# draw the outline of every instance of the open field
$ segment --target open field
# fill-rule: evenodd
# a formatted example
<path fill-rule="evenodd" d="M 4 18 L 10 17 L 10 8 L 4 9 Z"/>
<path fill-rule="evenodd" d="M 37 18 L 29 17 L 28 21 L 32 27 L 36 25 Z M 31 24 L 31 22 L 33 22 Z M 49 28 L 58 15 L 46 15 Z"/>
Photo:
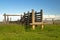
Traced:
<path fill-rule="evenodd" d="M 60 25 L 58 24 L 53 24 L 55 25 L 51 24 L 49 25 L 45 25 L 44 30 L 41 30 L 41 27 L 36 27 L 36 30 L 33 31 L 31 28 L 29 29 L 30 28 L 26 29 L 26 27 L 21 25 L 15 24 L 0 24 L 0 40 L 60 40 Z"/>

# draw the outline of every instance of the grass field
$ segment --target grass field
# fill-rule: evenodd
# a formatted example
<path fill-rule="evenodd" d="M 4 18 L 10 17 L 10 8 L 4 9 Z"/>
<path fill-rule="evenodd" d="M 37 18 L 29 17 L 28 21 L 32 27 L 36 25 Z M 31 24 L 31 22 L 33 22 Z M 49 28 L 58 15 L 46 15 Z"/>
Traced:
<path fill-rule="evenodd" d="M 25 26 L 20 25 L 16 24 L 0 24 L 0 40 L 60 40 L 60 25 L 58 24 L 53 24 L 55 25 L 49 24 L 51 25 L 45 25 L 44 30 L 41 30 L 41 27 L 38 26 L 38 28 L 37 26 L 35 30 L 33 30 L 30 28 L 31 29 L 26 29 Z"/>

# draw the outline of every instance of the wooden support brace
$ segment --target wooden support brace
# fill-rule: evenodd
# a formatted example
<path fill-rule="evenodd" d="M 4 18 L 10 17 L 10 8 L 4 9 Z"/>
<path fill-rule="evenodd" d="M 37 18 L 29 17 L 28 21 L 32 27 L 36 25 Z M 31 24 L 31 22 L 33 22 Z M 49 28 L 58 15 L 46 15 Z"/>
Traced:
<path fill-rule="evenodd" d="M 44 25 L 42 23 L 42 31 L 44 29 Z"/>
<path fill-rule="evenodd" d="M 35 30 L 35 25 L 32 25 L 32 29 Z"/>
<path fill-rule="evenodd" d="M 34 14 L 34 10 L 32 8 L 32 24 L 36 23 L 35 22 Z M 35 30 L 35 25 L 32 25 L 32 29 Z"/>

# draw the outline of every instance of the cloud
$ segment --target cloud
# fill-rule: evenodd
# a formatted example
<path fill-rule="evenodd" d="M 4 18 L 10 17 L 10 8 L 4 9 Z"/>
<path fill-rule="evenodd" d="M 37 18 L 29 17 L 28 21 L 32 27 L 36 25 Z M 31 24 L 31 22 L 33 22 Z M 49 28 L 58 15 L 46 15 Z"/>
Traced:
<path fill-rule="evenodd" d="M 3 18 L 3 14 L 0 14 L 0 21 L 3 21 L 4 17 Z"/>
<path fill-rule="evenodd" d="M 55 18 L 55 15 L 43 15 L 44 17 L 42 18 Z"/>
<path fill-rule="evenodd" d="M 43 19 L 48 18 L 50 18 L 53 19 L 51 18 L 60 19 L 60 15 L 43 15 Z M 11 17 L 11 21 L 15 21 L 20 19 L 22 17 L 18 16 L 9 16 L 10 19 Z M 21 15 L 22 14 L 23 16 L 23 13 L 10 13 L 12 14 L 9 13 L 7 14 L 13 15 L 11 14 L 16 15 Z M 4 18 L 3 14 L 0 14 L 0 21 L 3 21 L 4 19 Z"/>

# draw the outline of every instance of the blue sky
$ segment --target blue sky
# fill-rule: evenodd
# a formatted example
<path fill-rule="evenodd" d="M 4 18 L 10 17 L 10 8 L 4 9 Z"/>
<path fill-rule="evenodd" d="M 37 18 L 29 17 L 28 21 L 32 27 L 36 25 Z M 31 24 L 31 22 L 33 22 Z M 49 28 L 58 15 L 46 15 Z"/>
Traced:
<path fill-rule="evenodd" d="M 54 17 L 54 15 L 57 15 L 58 16 L 60 15 L 60 0 L 0 0 L 0 21 L 3 21 L 4 18 L 3 15 L 5 12 L 6 14 L 21 14 L 21 13 L 23 14 L 24 12 L 27 12 L 30 11 L 31 12 L 31 9 L 34 9 L 35 11 L 40 11 L 40 9 L 43 9 L 43 13 L 44 13 L 44 15 L 53 15 L 53 16 L 50 16 L 50 17 Z M 18 19 L 18 17 L 12 17 L 12 20 L 17 20 Z M 48 16 L 46 16 L 47 18 Z M 45 16 L 44 17 L 45 17 Z M 16 19 L 17 18 L 17 19 Z"/>
<path fill-rule="evenodd" d="M 36 11 L 40 11 L 40 9 L 43 9 L 44 13 L 44 14 L 48 14 L 53 15 L 51 14 L 56 15 L 54 14 L 59 15 L 60 13 L 60 0 L 0 0 L 0 14 L 8 13 L 6 14 L 11 13 L 9 14 L 16 13 L 21 13 L 29 11 L 31 11 L 31 9 L 34 9 Z"/>

